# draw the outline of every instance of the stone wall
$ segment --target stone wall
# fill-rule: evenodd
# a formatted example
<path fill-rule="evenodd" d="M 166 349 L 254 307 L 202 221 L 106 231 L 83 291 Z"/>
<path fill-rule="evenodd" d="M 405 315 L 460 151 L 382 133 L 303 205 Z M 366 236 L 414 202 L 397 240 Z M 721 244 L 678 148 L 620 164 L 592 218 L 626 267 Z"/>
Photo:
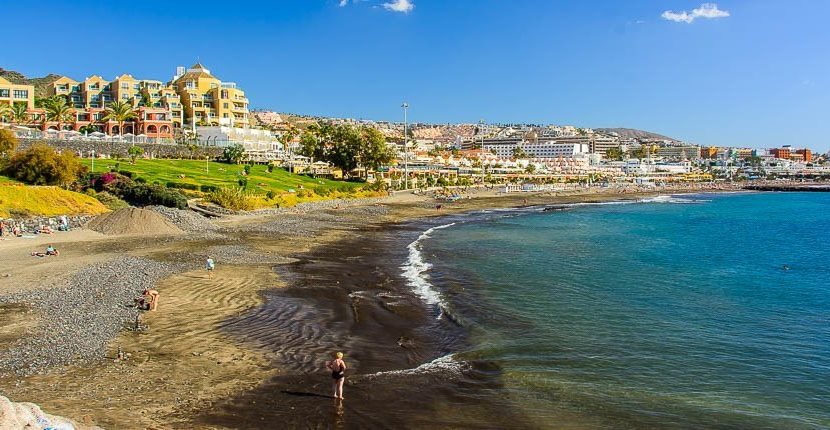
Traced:
<path fill-rule="evenodd" d="M 36 230 L 42 226 L 49 226 L 53 231 L 57 231 L 60 224 L 60 216 L 52 217 L 34 216 L 29 218 L 12 218 L 4 219 L 0 218 L 0 222 L 4 223 L 4 232 L 9 235 L 14 228 L 17 227 L 24 233 L 29 234 L 34 234 Z M 80 228 L 95 216 L 83 215 L 77 216 L 67 216 L 68 226 L 72 229 Z"/>
<path fill-rule="evenodd" d="M 36 139 L 20 138 L 19 150 L 25 150 L 37 142 L 43 142 L 60 151 L 68 150 L 86 158 L 91 156 L 93 149 L 99 157 L 111 155 L 115 157 L 129 158 L 128 149 L 134 144 L 127 142 L 112 142 L 80 140 Z M 216 147 L 200 147 L 192 154 L 184 145 L 166 144 L 138 143 L 134 145 L 144 148 L 144 158 L 178 158 L 187 159 L 192 157 L 196 159 L 203 159 L 207 156 L 214 160 L 221 157 L 223 149 Z"/>

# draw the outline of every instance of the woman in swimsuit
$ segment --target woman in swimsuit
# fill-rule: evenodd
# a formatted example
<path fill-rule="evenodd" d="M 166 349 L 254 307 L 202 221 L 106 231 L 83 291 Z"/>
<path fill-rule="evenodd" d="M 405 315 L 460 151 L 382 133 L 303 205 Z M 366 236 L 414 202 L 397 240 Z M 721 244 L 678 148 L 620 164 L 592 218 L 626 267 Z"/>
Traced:
<path fill-rule="evenodd" d="M 335 360 L 326 362 L 326 366 L 332 373 L 334 393 L 333 397 L 339 399 L 343 400 L 343 387 L 345 376 L 346 365 L 343 359 L 343 353 L 338 351 L 335 355 Z"/>

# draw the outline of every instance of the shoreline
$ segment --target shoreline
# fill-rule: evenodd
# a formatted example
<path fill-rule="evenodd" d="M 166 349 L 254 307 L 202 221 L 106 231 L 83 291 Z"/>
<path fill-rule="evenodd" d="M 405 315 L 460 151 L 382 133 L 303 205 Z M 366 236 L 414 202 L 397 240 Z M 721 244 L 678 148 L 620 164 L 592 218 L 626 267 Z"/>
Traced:
<path fill-rule="evenodd" d="M 233 246 L 245 248 L 224 257 L 219 264 L 248 268 L 252 257 L 266 267 L 284 267 L 295 263 L 299 257 L 350 239 L 360 240 L 366 233 L 387 229 L 394 224 L 429 220 L 437 216 L 444 216 L 485 209 L 592 201 L 631 200 L 659 194 L 675 194 L 682 190 L 631 194 L 584 194 L 563 196 L 546 193 L 482 197 L 443 205 L 441 211 L 434 209 L 434 202 L 428 198 L 385 199 L 381 202 L 352 202 L 344 207 L 324 209 L 318 212 L 299 209 L 291 216 L 262 214 L 222 220 L 217 223 L 222 236 L 208 239 L 190 236 L 174 239 L 154 239 L 159 246 L 152 250 L 140 249 L 142 240 L 134 238 L 122 239 L 116 238 L 92 239 L 87 249 L 93 257 L 112 258 L 113 254 L 134 254 L 161 261 L 189 256 L 195 261 L 214 246 Z M 54 387 L 67 379 L 69 374 L 79 370 L 90 375 L 110 374 L 117 381 L 132 372 L 145 370 L 133 359 L 121 367 L 137 366 L 116 376 L 107 361 L 85 366 L 71 366 L 60 371 L 53 370 L 43 375 L 18 379 L 5 377 L 0 378 L 0 388 L 15 401 L 34 401 L 51 413 L 76 418 L 90 416 L 94 422 L 110 426 L 122 426 L 131 424 L 154 425 L 177 422 L 181 425 L 192 421 L 199 411 L 213 407 L 221 391 L 201 388 L 210 395 L 200 396 L 186 407 L 180 401 L 170 406 L 151 402 L 143 409 L 149 417 L 112 417 L 111 410 L 116 402 L 104 402 L 92 395 L 85 400 L 85 405 L 75 405 L 72 398 L 56 401 Z M 238 383 L 223 388 L 222 397 L 237 393 L 245 393 L 260 387 L 269 377 L 288 369 L 271 369 L 252 377 L 240 376 Z M 267 367 L 268 354 L 245 342 L 239 343 L 219 329 L 207 328 L 201 336 L 216 332 L 249 355 L 246 368 Z M 192 372 L 184 372 L 183 378 L 192 380 L 204 377 L 200 369 L 223 367 L 182 360 L 195 366 Z M 137 352 L 133 356 L 153 357 L 161 352 L 162 343 Z M 294 281 L 287 272 L 278 270 L 276 283 L 289 284 Z M 117 344 L 123 344 L 126 336 L 123 332 L 107 345 L 110 356 Z M 245 293 L 259 297 L 268 296 L 269 287 L 261 286 Z M 179 273 L 160 281 L 162 297 L 169 297 L 173 292 L 163 285 Z M 181 397 L 189 391 L 170 387 L 172 398 Z M 139 396 L 146 388 L 124 385 L 126 392 L 133 391 Z M 200 306 L 198 297 L 191 297 L 192 302 L 182 301 L 183 306 Z M 151 318 L 151 332 L 162 330 Z M 259 306 L 253 304 L 237 313 L 244 313 Z M 195 323 L 191 318 L 180 322 L 185 326 Z M 162 311 L 149 315 L 154 318 L 165 312 L 163 300 Z M 407 368 L 420 366 L 424 362 L 412 362 Z M 37 316 L 28 314 L 29 321 L 37 321 Z M 134 410 L 131 405 L 125 405 L 125 412 Z M 102 413 L 105 409 L 109 417 L 102 420 Z M 51 391 L 36 387 L 52 387 Z M 179 279 L 179 283 L 193 282 Z M 121 244 L 113 249 L 112 243 Z"/>

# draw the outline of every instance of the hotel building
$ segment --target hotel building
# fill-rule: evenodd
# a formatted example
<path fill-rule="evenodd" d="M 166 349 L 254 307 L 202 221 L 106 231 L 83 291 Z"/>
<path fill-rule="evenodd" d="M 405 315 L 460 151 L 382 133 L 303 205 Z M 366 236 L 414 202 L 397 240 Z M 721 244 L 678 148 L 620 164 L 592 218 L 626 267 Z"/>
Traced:
<path fill-rule="evenodd" d="M 497 141 L 493 140 L 489 142 L 486 139 L 482 148 L 484 151 L 492 153 L 501 158 L 513 158 L 513 151 L 517 148 L 521 148 L 528 158 L 548 158 L 571 157 L 580 154 L 586 154 L 590 152 L 590 145 L 583 143 L 556 143 L 552 141 L 542 142 L 518 141 L 503 140 Z"/>
<path fill-rule="evenodd" d="M 89 76 L 80 82 L 65 76 L 54 81 L 48 88 L 48 96 L 64 96 L 75 111 L 72 123 L 61 124 L 61 129 L 78 131 L 86 125 L 108 134 L 125 134 L 144 135 L 151 138 L 173 138 L 173 129 L 185 127 L 214 126 L 248 127 L 249 123 L 248 101 L 244 92 L 232 82 L 224 82 L 213 76 L 207 68 L 198 63 L 188 69 L 178 66 L 176 75 L 166 84 L 158 80 L 137 79 L 129 74 L 123 74 L 109 81 L 98 75 Z M 34 86 L 13 85 L 0 78 L 0 104 L 5 100 L 26 102 L 34 120 L 45 130 L 58 128 L 57 122 L 44 121 L 45 110 L 34 107 Z M 124 123 L 124 130 L 118 130 L 118 124 L 113 121 L 103 121 L 106 106 L 116 101 L 127 102 L 135 108 L 137 118 Z"/>
<path fill-rule="evenodd" d="M 657 155 L 664 158 L 683 160 L 693 160 L 699 158 L 701 154 L 701 148 L 698 146 L 666 146 L 657 148 Z"/>
<path fill-rule="evenodd" d="M 20 104 L 25 103 L 28 109 L 30 110 L 34 108 L 34 86 L 30 85 L 21 85 L 15 84 L 1 77 L 0 78 L 0 104 L 5 104 L 11 107 L 15 104 Z"/>
<path fill-rule="evenodd" d="M 247 127 L 249 123 L 249 102 L 243 91 L 232 82 L 223 82 L 212 75 L 210 71 L 201 64 L 197 63 L 185 71 L 182 67 L 178 67 L 176 75 L 169 84 L 180 97 L 184 114 L 184 123 L 192 127 L 196 125 L 213 126 Z"/>
<path fill-rule="evenodd" d="M 48 89 L 48 96 L 65 96 L 74 110 L 74 121 L 70 124 L 63 124 L 61 128 L 78 131 L 86 126 L 108 134 L 124 134 L 143 135 L 150 138 L 170 139 L 173 135 L 173 128 L 177 126 L 174 120 L 177 111 L 181 116 L 181 107 L 177 98 L 165 97 L 174 91 L 170 90 L 165 92 L 159 81 L 139 80 L 128 74 L 122 74 L 110 82 L 100 76 L 94 75 L 78 82 L 68 77 L 62 77 L 53 82 Z M 119 130 L 117 121 L 103 121 L 106 106 L 115 101 L 127 102 L 135 108 L 136 118 L 124 123 L 124 130 Z M 34 109 L 34 116 L 42 122 L 43 129 L 57 129 L 57 122 L 43 121 L 44 109 Z"/>

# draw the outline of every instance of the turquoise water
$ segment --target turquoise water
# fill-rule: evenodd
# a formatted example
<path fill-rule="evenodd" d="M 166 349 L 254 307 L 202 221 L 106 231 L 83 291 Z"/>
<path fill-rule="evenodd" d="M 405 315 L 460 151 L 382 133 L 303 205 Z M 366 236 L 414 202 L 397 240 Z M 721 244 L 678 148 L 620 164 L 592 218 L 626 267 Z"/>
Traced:
<path fill-rule="evenodd" d="M 440 293 L 449 313 L 471 330 L 471 348 L 458 355 L 464 359 L 495 364 L 500 370 L 499 398 L 524 412 L 542 427 L 639 428 L 830 428 L 830 212 L 830 193 L 770 193 L 766 194 L 703 195 L 635 204 L 583 206 L 562 212 L 504 214 L 434 230 L 421 244 L 434 289 Z"/>

